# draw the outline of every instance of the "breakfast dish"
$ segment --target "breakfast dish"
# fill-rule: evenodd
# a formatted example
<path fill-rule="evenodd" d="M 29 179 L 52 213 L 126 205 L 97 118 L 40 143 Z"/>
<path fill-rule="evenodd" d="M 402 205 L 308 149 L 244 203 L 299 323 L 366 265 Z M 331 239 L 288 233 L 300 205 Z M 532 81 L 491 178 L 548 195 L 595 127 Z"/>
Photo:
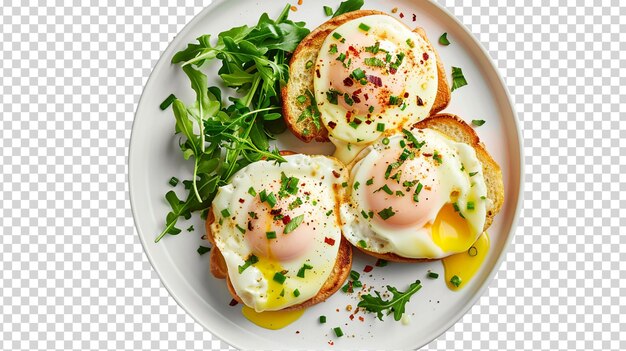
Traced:
<path fill-rule="evenodd" d="M 332 141 L 336 146 L 336 157 L 348 163 L 361 149 L 380 137 L 383 133 L 393 131 L 418 121 L 445 108 L 451 98 L 441 60 L 421 28 L 413 30 L 392 17 L 380 11 L 361 10 L 344 14 L 326 22 L 313 31 L 299 44 L 290 62 L 291 79 L 282 90 L 284 118 L 292 132 L 303 141 Z"/>
<path fill-rule="evenodd" d="M 229 289 L 235 300 L 241 302 L 259 312 L 305 308 L 323 301 L 339 289 L 346 279 L 350 271 L 352 256 L 352 248 L 340 233 L 339 200 L 344 197 L 342 183 L 347 180 L 346 167 L 328 156 L 284 155 L 285 162 L 279 164 L 268 161 L 258 161 L 239 171 L 234 177 L 231 183 L 219 189 L 207 220 L 207 237 L 215 245 L 211 253 L 211 273 L 218 278 L 227 279 Z"/>
<path fill-rule="evenodd" d="M 410 262 L 426 259 L 438 259 L 467 251 L 488 228 L 503 203 L 503 184 L 500 168 L 484 148 L 473 129 L 459 118 L 452 115 L 436 115 L 415 124 L 413 128 L 385 137 L 361 152 L 351 164 L 348 200 L 342 208 L 343 231 L 346 238 L 358 248 L 368 254 L 391 261 Z"/>
<path fill-rule="evenodd" d="M 349 0 L 337 4 L 228 1 L 216 1 L 179 34 L 158 63 L 138 107 L 129 156 L 131 202 L 142 244 L 162 281 L 181 306 L 218 337 L 241 349 L 403 349 L 421 347 L 455 322 L 480 295 L 501 259 L 515 221 L 520 182 L 519 134 L 506 90 L 485 53 L 466 30 L 435 3 Z"/>

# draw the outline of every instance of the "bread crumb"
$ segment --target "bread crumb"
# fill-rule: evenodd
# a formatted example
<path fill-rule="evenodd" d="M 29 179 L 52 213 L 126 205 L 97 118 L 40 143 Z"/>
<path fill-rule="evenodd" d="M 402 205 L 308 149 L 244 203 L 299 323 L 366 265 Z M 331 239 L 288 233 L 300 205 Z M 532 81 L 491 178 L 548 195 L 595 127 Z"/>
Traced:
<path fill-rule="evenodd" d="M 297 7 L 295 6 L 291 6 L 290 10 L 291 8 L 291 12 L 292 11 L 296 12 L 297 11 Z"/>
<path fill-rule="evenodd" d="M 347 311 L 352 311 L 352 305 L 347 305 L 346 308 Z"/>
<path fill-rule="evenodd" d="M 392 9 L 391 12 L 395 14 L 396 13 L 398 12 L 398 8 L 396 7 Z"/>

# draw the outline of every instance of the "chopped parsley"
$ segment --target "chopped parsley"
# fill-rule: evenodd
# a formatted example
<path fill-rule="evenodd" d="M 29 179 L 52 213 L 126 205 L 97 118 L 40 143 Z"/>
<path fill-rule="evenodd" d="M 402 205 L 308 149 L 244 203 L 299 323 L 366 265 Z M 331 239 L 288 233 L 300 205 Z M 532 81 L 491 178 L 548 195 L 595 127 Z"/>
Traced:
<path fill-rule="evenodd" d="M 306 270 L 310 270 L 314 267 L 310 265 L 305 263 L 302 267 L 298 270 L 297 277 L 304 278 L 305 276 Z"/>
<path fill-rule="evenodd" d="M 370 179 L 366 181 L 366 185 L 368 185 L 368 186 L 373 184 L 374 180 L 373 176 L 371 179 L 370 177 Z"/>
<path fill-rule="evenodd" d="M 279 284 L 283 284 L 285 282 L 286 278 L 287 277 L 280 272 L 276 272 L 273 277 L 273 280 L 279 283 Z"/>
<path fill-rule="evenodd" d="M 384 220 L 386 220 L 395 215 L 396 212 L 394 212 L 392 207 L 390 207 L 383 209 L 384 210 L 378 212 L 378 215 Z"/>
<path fill-rule="evenodd" d="M 363 240 L 359 240 L 357 244 L 362 248 L 367 248 L 367 243 Z"/>
<path fill-rule="evenodd" d="M 238 266 L 238 271 L 240 274 L 244 271 L 250 266 L 258 262 L 258 259 L 254 254 L 250 255 L 243 265 Z"/>
<path fill-rule="evenodd" d="M 293 231 L 302 223 L 304 219 L 304 215 L 302 214 L 292 219 L 289 223 L 285 225 L 283 233 L 287 234 Z"/>

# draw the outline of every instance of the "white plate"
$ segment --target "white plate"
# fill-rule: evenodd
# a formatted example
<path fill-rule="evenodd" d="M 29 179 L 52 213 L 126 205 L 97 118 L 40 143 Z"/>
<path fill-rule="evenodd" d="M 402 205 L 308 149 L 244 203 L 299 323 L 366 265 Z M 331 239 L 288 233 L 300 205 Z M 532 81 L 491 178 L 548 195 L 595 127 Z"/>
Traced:
<path fill-rule="evenodd" d="M 416 349 L 426 344 L 449 328 L 470 308 L 488 285 L 495 272 L 512 237 L 521 199 L 522 168 L 521 137 L 510 98 L 503 83 L 487 53 L 463 25 L 438 5 L 427 1 L 393 0 L 367 0 L 364 8 L 381 10 L 390 13 L 395 6 L 405 15 L 403 21 L 411 26 L 422 26 L 440 54 L 449 76 L 451 66 L 461 67 L 469 85 L 452 92 L 452 102 L 445 112 L 458 114 L 467 120 L 484 119 L 487 123 L 476 130 L 503 170 L 506 199 L 504 206 L 489 231 L 492 242 L 491 250 L 480 271 L 464 289 L 454 293 L 447 288 L 443 279 L 433 280 L 424 279 L 427 270 L 443 273 L 442 263 L 414 264 L 390 264 L 387 268 L 374 268 L 373 277 L 363 276 L 363 282 L 382 289 L 387 283 L 403 289 L 416 279 L 422 279 L 423 287 L 411 300 L 406 309 L 412 321 L 407 325 L 392 320 L 391 316 L 380 322 L 372 315 L 366 315 L 365 322 L 350 321 L 346 305 L 356 305 L 357 299 L 339 292 L 323 303 L 311 308 L 295 323 L 279 331 L 264 330 L 247 321 L 241 314 L 241 305 L 230 307 L 231 298 L 223 281 L 213 278 L 209 272 L 208 255 L 200 256 L 196 252 L 205 228 L 198 217 L 179 223 L 184 232 L 175 237 L 167 237 L 158 244 L 153 243 L 155 236 L 162 230 L 168 207 L 163 197 L 170 188 L 168 181 L 172 175 L 184 180 L 190 178 L 190 165 L 182 159 L 174 133 L 174 120 L 171 110 L 161 111 L 158 106 L 172 92 L 185 101 L 191 101 L 193 94 L 187 79 L 179 67 L 169 64 L 172 55 L 202 34 L 219 32 L 234 26 L 255 24 L 261 12 L 268 12 L 273 19 L 281 12 L 284 1 L 215 1 L 192 20 L 172 42 L 154 68 L 140 101 L 133 126 L 129 159 L 130 196 L 137 229 L 148 258 L 171 295 L 192 317 L 216 336 L 240 349 L 327 349 L 333 343 L 332 349 Z M 309 0 L 289 15 L 293 20 L 304 21 L 311 30 L 325 20 L 322 5 L 338 6 L 339 1 L 318 2 Z M 287 132 L 280 137 L 280 146 L 299 152 L 319 153 L 332 151 L 332 146 L 323 144 L 304 145 Z M 374 265 L 375 259 L 356 254 L 353 269 L 361 271 L 366 264 Z M 446 31 L 452 44 L 446 47 L 436 44 L 438 37 Z M 346 336 L 336 339 L 331 329 L 340 325 Z M 327 315 L 328 323 L 321 325 L 317 322 L 320 315 Z M 192 223 L 197 230 L 190 233 L 184 231 Z M 417 22 L 412 21 L 412 13 L 417 14 Z"/>

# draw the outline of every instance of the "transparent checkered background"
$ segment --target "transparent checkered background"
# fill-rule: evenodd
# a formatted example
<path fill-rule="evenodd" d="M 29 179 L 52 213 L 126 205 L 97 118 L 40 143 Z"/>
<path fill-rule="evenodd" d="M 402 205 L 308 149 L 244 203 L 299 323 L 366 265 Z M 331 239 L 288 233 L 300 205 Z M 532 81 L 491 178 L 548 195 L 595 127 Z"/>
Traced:
<path fill-rule="evenodd" d="M 133 115 L 142 89 L 157 59 L 176 33 L 206 5 L 207 1 L 76 1 L 2 1 L 0 8 L 0 319 L 0 348 L 7 350 L 224 350 L 230 348 L 193 321 L 166 292 L 144 255 L 135 232 L 127 193 L 127 152 Z M 626 4 L 621 1 L 552 1 L 549 8 L 546 1 L 474 1 L 446 0 L 441 2 L 475 34 L 489 51 L 512 92 L 524 134 L 526 171 L 525 199 L 520 226 L 504 264 L 484 296 L 459 323 L 424 349 L 436 350 L 626 350 L 626 162 Z"/>

